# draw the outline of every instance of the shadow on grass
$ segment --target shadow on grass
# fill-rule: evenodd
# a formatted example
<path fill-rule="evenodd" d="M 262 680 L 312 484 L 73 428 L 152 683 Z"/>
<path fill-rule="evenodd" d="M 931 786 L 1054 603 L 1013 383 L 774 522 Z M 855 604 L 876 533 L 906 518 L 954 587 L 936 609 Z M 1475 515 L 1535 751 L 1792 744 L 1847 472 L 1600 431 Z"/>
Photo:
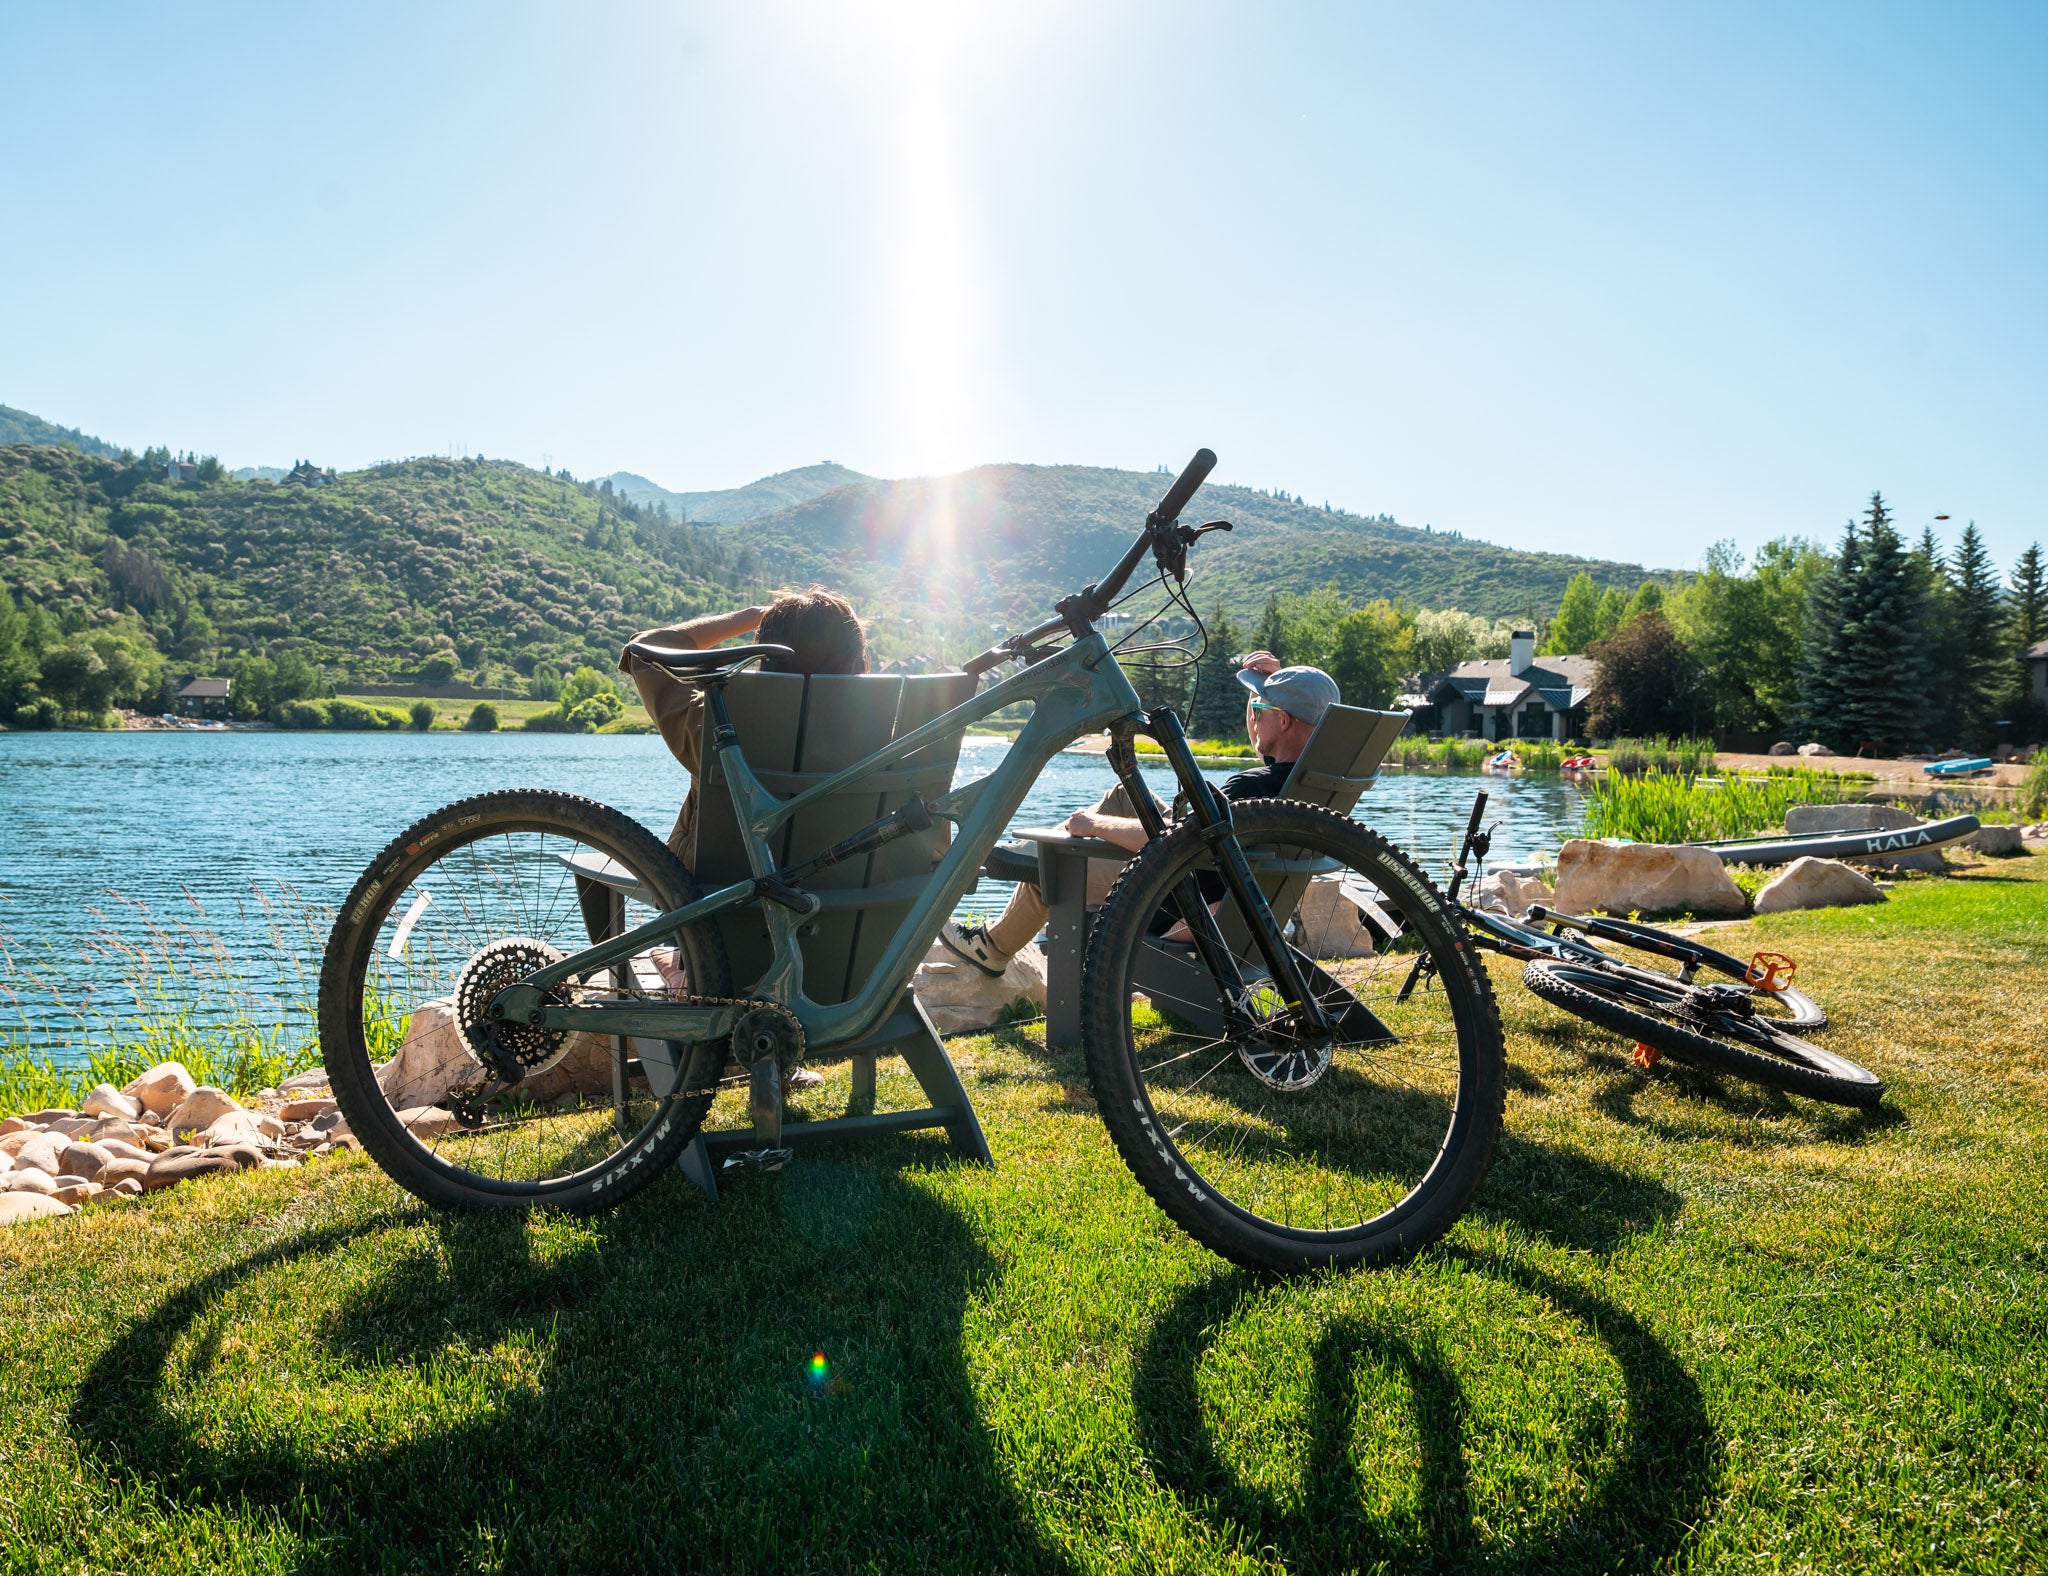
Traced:
<path fill-rule="evenodd" d="M 1590 1099 L 1593 1108 L 1608 1119 L 1668 1138 L 1690 1141 L 1707 1135 L 1735 1144 L 1781 1147 L 1823 1143 L 1857 1145 L 1907 1123 L 1904 1113 L 1888 1102 L 1866 1110 L 1803 1098 L 1667 1059 L 1652 1072 L 1605 1052 L 1588 1053 L 1588 1065 L 1606 1075 Z M 1688 1098 L 1698 1100 L 1711 1115 L 1735 1120 L 1732 1129 L 1726 1122 L 1678 1123 L 1637 1111 L 1635 1100 L 1654 1082 L 1665 1082 Z"/>
<path fill-rule="evenodd" d="M 1186 1290 L 1157 1322 L 1141 1356 L 1133 1387 L 1142 1450 L 1157 1476 L 1192 1512 L 1249 1548 L 1268 1548 L 1293 1570 L 1468 1570 L 1501 1566 L 1549 1572 L 1648 1570 L 1668 1563 L 1688 1531 L 1706 1512 L 1719 1454 L 1698 1387 L 1667 1348 L 1634 1316 L 1597 1294 L 1506 1259 L 1453 1249 L 1445 1256 L 1546 1303 L 1604 1346 L 1620 1369 L 1628 1417 L 1619 1438 L 1582 1441 L 1587 1455 L 1602 1456 L 1589 1500 L 1492 1547 L 1480 1536 L 1472 1500 L 1467 1441 L 1493 1432 L 1494 1420 L 1475 1416 L 1457 1374 L 1424 1333 L 1353 1318 L 1331 1323 L 1315 1347 L 1303 1491 L 1296 1505 L 1238 1480 L 1221 1457 L 1203 1419 L 1197 1376 L 1206 1354 L 1237 1309 L 1263 1295 L 1262 1282 L 1241 1272 L 1220 1275 Z M 1351 1443 L 1360 1369 L 1376 1366 L 1409 1395 L 1419 1454 L 1406 1504 L 1388 1507 L 1383 1486 L 1363 1482 Z"/>
<path fill-rule="evenodd" d="M 1684 1202 L 1681 1195 L 1654 1179 L 1569 1150 L 1530 1141 L 1506 1130 L 1472 1209 L 1478 1216 L 1515 1225 L 1564 1249 L 1603 1254 L 1612 1252 L 1633 1237 L 1677 1216 Z"/>
<path fill-rule="evenodd" d="M 286 1529 L 274 1553 L 296 1569 L 351 1572 L 401 1561 L 409 1567 L 1065 1570 L 1065 1559 L 1041 1539 L 1000 1471 L 963 1363 L 962 1313 L 994 1268 L 964 1221 L 906 1172 L 876 1168 L 872 1150 L 858 1167 L 823 1158 L 744 1187 L 713 1209 L 671 1178 L 613 1214 L 575 1222 L 413 1213 L 300 1236 L 193 1281 L 129 1327 L 84 1376 L 69 1422 L 111 1479 L 134 1481 L 172 1513 L 207 1507 L 260 1537 Z M 268 1334 L 265 1315 L 293 1299 L 320 1310 L 311 1333 Z"/>

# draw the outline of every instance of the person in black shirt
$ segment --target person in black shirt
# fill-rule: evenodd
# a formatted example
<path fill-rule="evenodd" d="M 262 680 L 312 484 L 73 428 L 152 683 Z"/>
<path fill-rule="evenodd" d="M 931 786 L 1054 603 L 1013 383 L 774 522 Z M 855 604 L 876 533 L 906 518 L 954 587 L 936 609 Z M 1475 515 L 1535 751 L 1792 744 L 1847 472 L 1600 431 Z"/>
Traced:
<path fill-rule="evenodd" d="M 1340 700 L 1338 686 L 1324 671 L 1311 667 L 1285 667 L 1269 652 L 1259 651 L 1244 658 L 1238 679 L 1249 691 L 1245 729 L 1263 764 L 1226 779 L 1219 791 L 1231 801 L 1279 796 L 1293 767 L 1329 707 Z M 986 924 L 947 922 L 939 938 L 947 949 L 989 975 L 1000 976 L 1014 954 L 1038 935 L 1049 911 L 1037 886 L 1020 882 L 999 918 Z M 1095 837 L 1137 853 L 1148 840 L 1120 782 L 1092 808 L 1073 812 L 1063 829 L 1076 836 Z M 1088 901 L 1101 902 L 1119 866 L 1091 859 Z"/>

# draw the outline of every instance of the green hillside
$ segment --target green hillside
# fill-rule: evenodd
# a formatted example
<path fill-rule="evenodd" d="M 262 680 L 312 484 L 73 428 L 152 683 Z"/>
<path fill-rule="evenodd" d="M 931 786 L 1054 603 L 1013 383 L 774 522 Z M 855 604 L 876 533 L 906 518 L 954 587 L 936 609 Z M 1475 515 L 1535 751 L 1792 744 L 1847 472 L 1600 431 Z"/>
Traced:
<path fill-rule="evenodd" d="M 120 463 L 59 447 L 0 447 L 0 579 L 20 601 L 56 615 L 71 633 L 134 613 L 174 666 L 202 672 L 218 670 L 249 650 L 300 652 L 334 682 L 410 678 L 437 657 L 485 683 L 590 659 L 610 666 L 620 642 L 640 628 L 752 596 L 758 557 L 749 547 L 701 529 L 665 524 L 598 485 L 551 477 L 512 463 L 435 458 L 379 466 L 316 489 L 262 481 L 171 482 L 149 462 Z"/>
<path fill-rule="evenodd" d="M 38 444 L 73 448 L 87 454 L 108 458 L 118 458 L 122 450 L 99 438 L 88 435 L 75 428 L 64 428 L 27 412 L 0 404 L 0 445 Z"/>
<path fill-rule="evenodd" d="M 620 495 L 645 508 L 662 506 L 673 519 L 704 523 L 737 523 L 806 502 L 841 486 L 871 480 L 859 473 L 831 461 L 776 474 L 732 490 L 676 493 L 632 472 L 617 472 L 606 478 Z"/>
<path fill-rule="evenodd" d="M 857 482 L 773 514 L 709 532 L 753 545 L 778 572 L 793 580 L 813 579 L 859 591 L 863 611 L 998 616 L 1015 622 L 1049 609 L 1054 598 L 1106 573 L 1170 480 L 1167 475 L 1073 466 L 994 465 L 947 477 Z M 1193 592 L 1204 612 L 1219 597 L 1232 613 L 1254 614 L 1271 593 L 1303 592 L 1333 583 L 1351 600 L 1406 598 L 1419 607 L 1453 607 L 1494 617 L 1549 616 L 1573 574 L 1584 568 L 1600 583 L 1632 587 L 1651 575 L 1642 566 L 1513 549 L 1401 525 L 1387 517 L 1365 518 L 1242 487 L 1204 487 L 1190 507 L 1190 519 L 1229 518 L 1236 530 L 1204 536 L 1191 558 Z"/>

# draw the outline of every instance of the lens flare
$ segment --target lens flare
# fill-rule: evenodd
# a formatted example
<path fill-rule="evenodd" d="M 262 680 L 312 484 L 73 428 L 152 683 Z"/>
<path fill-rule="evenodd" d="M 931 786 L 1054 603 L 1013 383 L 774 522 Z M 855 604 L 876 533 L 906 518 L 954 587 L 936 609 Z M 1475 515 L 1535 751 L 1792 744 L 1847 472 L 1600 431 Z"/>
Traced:
<path fill-rule="evenodd" d="M 810 1382 L 815 1386 L 824 1386 L 829 1375 L 829 1366 L 826 1358 L 822 1351 L 814 1351 L 805 1368 Z"/>

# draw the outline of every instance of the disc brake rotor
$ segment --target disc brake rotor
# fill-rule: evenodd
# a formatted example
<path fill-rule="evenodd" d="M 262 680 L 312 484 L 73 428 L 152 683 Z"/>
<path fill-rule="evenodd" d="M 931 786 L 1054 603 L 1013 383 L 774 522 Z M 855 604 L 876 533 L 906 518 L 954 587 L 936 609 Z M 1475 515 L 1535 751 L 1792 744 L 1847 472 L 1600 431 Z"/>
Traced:
<path fill-rule="evenodd" d="M 1299 1092 L 1314 1086 L 1327 1073 L 1332 1061 L 1332 1043 L 1327 1035 L 1311 1036 L 1300 1033 L 1294 1014 L 1274 987 L 1264 984 L 1252 986 L 1238 1004 L 1240 1013 L 1257 1023 L 1257 1029 L 1233 1039 L 1233 1048 L 1246 1070 L 1260 1083 L 1281 1092 Z"/>

